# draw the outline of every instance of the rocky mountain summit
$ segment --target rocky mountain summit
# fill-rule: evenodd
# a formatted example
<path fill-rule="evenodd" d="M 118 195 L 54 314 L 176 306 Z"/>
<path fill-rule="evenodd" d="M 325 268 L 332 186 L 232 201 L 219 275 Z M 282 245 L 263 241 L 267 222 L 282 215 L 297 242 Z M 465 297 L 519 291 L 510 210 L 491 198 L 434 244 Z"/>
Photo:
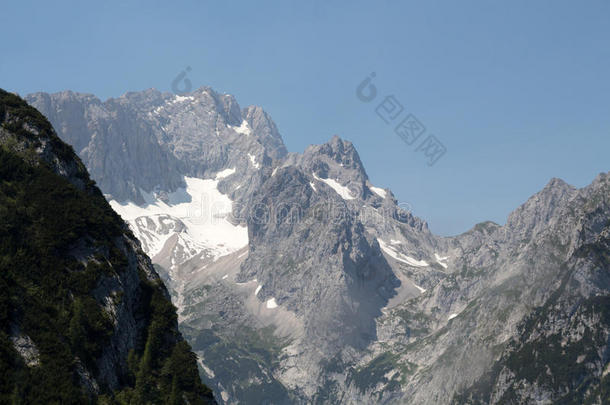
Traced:
<path fill-rule="evenodd" d="M 603 173 L 589 186 L 579 190 L 555 179 L 510 215 L 505 226 L 485 221 L 455 238 L 432 235 L 426 224 L 396 200 L 390 190 L 372 185 L 353 144 L 336 136 L 325 144 L 310 146 L 302 153 L 288 153 L 270 116 L 257 106 L 241 109 L 234 98 L 205 88 L 180 96 L 149 90 L 102 102 L 93 96 L 68 92 L 30 95 L 26 99 L 50 118 L 63 138 L 73 144 L 113 207 L 127 221 L 168 287 L 178 311 L 181 330 L 198 355 L 201 377 L 218 392 L 221 403 L 430 403 L 603 403 L 608 400 L 608 288 L 609 176 Z"/>
<path fill-rule="evenodd" d="M 196 358 L 178 330 L 177 317 L 168 293 L 152 264 L 129 229 L 109 205 L 70 146 L 61 141 L 47 120 L 18 96 L 0 90 L 0 286 L 0 315 L 2 319 L 0 333 L 0 402 L 17 404 L 82 403 L 127 404 L 145 403 L 156 404 L 216 404 L 210 390 L 198 379 Z"/>

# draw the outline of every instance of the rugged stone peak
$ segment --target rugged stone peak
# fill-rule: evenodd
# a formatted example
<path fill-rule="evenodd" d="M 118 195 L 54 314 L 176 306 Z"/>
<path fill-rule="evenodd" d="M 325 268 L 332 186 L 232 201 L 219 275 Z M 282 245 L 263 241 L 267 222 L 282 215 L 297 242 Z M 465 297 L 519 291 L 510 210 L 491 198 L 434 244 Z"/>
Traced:
<path fill-rule="evenodd" d="M 305 160 L 317 160 L 323 157 L 326 162 L 331 162 L 339 166 L 348 170 L 353 170 L 359 173 L 364 180 L 368 179 L 363 165 L 355 148 L 351 142 L 346 140 L 341 139 L 338 135 L 334 135 L 327 143 L 320 145 L 312 145 L 307 148 L 303 154 Z M 319 174 L 324 175 L 329 174 L 321 171 Z M 324 170 L 324 168 L 319 169 Z"/>
<path fill-rule="evenodd" d="M 218 102 L 219 110 L 223 112 L 223 116 L 225 120 L 228 125 L 237 126 L 237 127 L 241 125 L 243 120 L 241 113 L 241 109 L 234 96 L 229 94 L 218 95 L 218 93 L 210 92 L 215 95 Z"/>
<path fill-rule="evenodd" d="M 145 113 L 149 109 L 151 105 L 157 107 L 161 105 L 171 98 L 171 94 L 161 92 L 153 88 L 142 91 L 134 91 L 128 92 L 118 97 L 112 97 L 104 101 L 98 100 L 101 104 L 113 106 L 115 110 L 118 105 L 133 111 L 137 111 Z"/>
<path fill-rule="evenodd" d="M 212 179 L 219 171 L 238 168 L 238 177 L 250 177 L 252 173 L 269 166 L 285 155 L 286 151 L 276 125 L 261 108 L 249 107 L 242 111 L 234 96 L 218 93 L 206 86 L 183 95 L 176 95 L 151 89 L 140 92 L 132 92 L 103 102 L 93 96 L 69 92 L 50 94 L 38 93 L 28 96 L 27 100 L 42 111 L 57 127 L 62 137 L 72 144 L 104 191 L 111 199 L 144 203 L 143 193 L 168 193 L 184 186 L 184 175 Z"/>
<path fill-rule="evenodd" d="M 604 257 L 610 213 L 608 174 L 601 174 L 591 185 L 578 190 L 555 178 L 511 214 L 505 226 L 485 221 L 462 235 L 445 239 L 432 234 L 425 223 L 397 201 L 390 191 L 371 184 L 353 145 L 336 136 L 323 145 L 309 146 L 304 153 L 286 153 L 276 126 L 260 106 L 240 109 L 234 98 L 203 88 L 180 96 L 152 91 L 130 94 L 100 107 L 110 115 L 106 124 L 115 128 L 131 128 L 125 122 L 138 122 L 137 131 L 121 131 L 123 138 L 147 135 L 178 164 L 174 167 L 163 164 L 187 183 L 167 193 L 162 189 L 171 183 L 160 177 L 158 191 L 146 194 L 152 204 L 112 204 L 130 218 L 130 225 L 172 289 L 174 301 L 179 307 L 181 327 L 205 363 L 200 375 L 218 390 L 224 403 L 236 400 L 283 403 L 400 403 L 406 401 L 425 404 L 449 403 L 460 387 L 467 387 L 488 373 L 530 314 L 560 293 L 567 308 L 551 312 L 563 320 L 580 297 L 607 294 L 607 261 Z M 146 167 L 145 156 L 112 150 L 129 163 L 122 168 L 136 189 L 149 190 L 151 186 L 131 168 Z M 88 123 L 89 138 L 116 142 L 122 138 Z M 595 358 L 582 373 L 599 378 L 599 366 L 608 362 Z M 107 158 L 108 147 L 87 165 Z M 83 148 L 79 154 L 98 148 L 99 141 Z M 54 119 L 67 118 L 65 111 L 53 111 Z M 86 112 L 84 120 L 95 122 L 96 113 Z M 600 339 L 595 345 L 599 353 L 606 351 Z M 578 335 L 579 325 L 564 335 Z M 210 201 L 218 203 L 215 211 L 205 204 Z M 571 277 L 568 294 L 563 281 Z M 508 372 L 498 382 L 512 378 Z"/>
<path fill-rule="evenodd" d="M 509 215 L 506 225 L 513 232 L 524 238 L 529 238 L 549 227 L 552 221 L 561 220 L 557 217 L 556 213 L 565 208 L 567 204 L 578 192 L 576 188 L 557 178 L 552 178 L 541 191 L 535 194 Z"/>
<path fill-rule="evenodd" d="M 287 153 L 287 151 L 277 127 L 268 113 L 258 106 L 248 106 L 242 110 L 242 115 L 256 134 L 259 136 L 264 144 L 268 145 L 267 152 L 272 159 L 276 160 L 276 161 L 285 157 Z"/>
<path fill-rule="evenodd" d="M 457 404 L 468 403 L 472 404 L 529 403 L 543 400 L 549 403 L 606 403 L 610 398 L 605 389 L 609 382 L 607 353 L 610 334 L 610 319 L 608 312 L 610 297 L 608 254 L 610 247 L 610 185 L 607 174 L 601 173 L 590 185 L 577 190 L 558 179 L 553 179 L 539 194 L 538 199 L 551 205 L 553 218 L 544 221 L 545 229 L 534 229 L 529 241 L 521 240 L 509 256 L 512 266 L 505 266 L 504 274 L 523 275 L 527 281 L 519 286 L 520 298 L 534 307 L 529 311 L 517 310 L 524 315 L 517 323 L 514 331 L 493 364 L 480 380 L 471 382 L 470 386 L 455 395 L 450 403 Z M 514 289 L 515 282 L 504 281 Z"/>
<path fill-rule="evenodd" d="M 263 188 L 256 196 L 254 206 L 260 209 L 261 215 L 251 218 L 248 224 L 251 242 L 248 257 L 242 265 L 237 280 L 244 283 L 255 278 L 262 288 L 257 296 L 263 300 L 273 299 L 280 306 L 300 315 L 306 339 L 300 344 L 317 347 L 325 356 L 334 356 L 344 344 L 361 347 L 374 338 L 374 319 L 392 296 L 396 295 L 395 289 L 400 283 L 384 258 L 375 239 L 370 236 L 356 217 L 348 213 L 343 199 L 330 188 L 314 190 L 311 186 L 311 177 L 295 166 L 282 168 L 268 181 L 264 183 Z M 342 325 L 341 330 L 332 330 L 331 325 Z"/>
<path fill-rule="evenodd" d="M 301 154 L 289 154 L 283 164 L 284 166 L 291 165 L 297 165 L 316 181 L 323 181 L 331 185 L 336 185 L 335 189 L 346 199 L 354 202 L 367 199 L 371 193 L 367 186 L 368 178 L 358 154 L 352 143 L 341 139 L 338 135 L 334 135 L 327 143 L 320 145 L 311 145 Z"/>

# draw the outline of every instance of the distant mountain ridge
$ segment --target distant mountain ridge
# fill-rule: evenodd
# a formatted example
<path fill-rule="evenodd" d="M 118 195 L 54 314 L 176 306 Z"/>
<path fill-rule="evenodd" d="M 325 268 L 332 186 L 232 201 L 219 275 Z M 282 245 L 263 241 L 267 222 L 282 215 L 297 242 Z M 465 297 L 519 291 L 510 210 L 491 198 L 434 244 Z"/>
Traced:
<path fill-rule="evenodd" d="M 208 88 L 201 88 L 191 95 L 175 97 L 171 94 L 150 90 L 138 93 L 128 93 L 122 97 L 103 102 L 91 95 L 74 93 L 69 91 L 55 94 L 35 93 L 27 97 L 29 103 L 38 107 L 53 122 L 66 141 L 73 146 L 102 189 L 114 199 L 119 201 L 130 200 L 143 203 L 141 191 L 152 192 L 157 188 L 166 191 L 172 191 L 183 185 L 182 176 L 204 177 L 235 157 L 235 151 L 240 152 L 241 135 L 254 131 L 256 136 L 251 142 L 264 143 L 270 156 L 255 156 L 260 159 L 276 159 L 285 155 L 286 151 L 275 125 L 260 107 L 249 107 L 242 110 L 232 96 L 219 94 Z M 246 145 L 250 148 L 263 150 L 252 145 Z"/>
<path fill-rule="evenodd" d="M 77 139 L 85 164 L 99 168 L 100 185 L 113 206 L 129 223 L 171 291 L 179 313 L 180 328 L 199 356 L 201 376 L 220 393 L 219 402 L 226 403 L 499 403 L 558 402 L 564 399 L 600 404 L 607 400 L 608 327 L 604 308 L 609 289 L 606 235 L 610 226 L 610 183 L 608 174 L 600 174 L 590 186 L 578 190 L 555 178 L 510 215 L 505 226 L 485 222 L 456 237 L 439 237 L 430 232 L 426 223 L 396 201 L 390 190 L 372 185 L 353 144 L 335 136 L 327 144 L 310 146 L 301 154 L 287 153 L 275 124 L 258 106 L 241 109 L 233 97 L 202 88 L 181 96 L 149 90 L 102 102 L 91 96 L 66 93 L 30 95 L 26 98 L 66 134 L 82 131 Z M 540 352 L 548 341 L 575 348 L 569 353 L 552 349 Z M 534 374 L 523 371 L 524 360 L 540 359 Z M 157 174 L 156 163 L 168 161 L 167 173 Z M 113 180 L 112 158 L 124 174 Z M 579 364 L 575 372 L 566 372 L 563 361 Z M 567 326 L 561 334 L 553 330 L 554 322 Z M 134 140 L 145 147 L 132 153 Z M 152 175 L 143 174 L 151 164 Z M 543 369 L 549 378 L 539 377 Z"/>

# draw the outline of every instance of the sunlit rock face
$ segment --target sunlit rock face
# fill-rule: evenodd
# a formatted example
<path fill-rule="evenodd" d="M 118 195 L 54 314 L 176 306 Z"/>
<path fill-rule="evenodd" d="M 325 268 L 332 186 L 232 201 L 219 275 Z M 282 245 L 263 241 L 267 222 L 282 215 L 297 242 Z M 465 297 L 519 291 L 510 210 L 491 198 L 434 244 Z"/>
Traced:
<path fill-rule="evenodd" d="M 309 146 L 303 153 L 287 153 L 276 125 L 259 106 L 241 109 L 234 98 L 203 88 L 181 96 L 149 90 L 102 102 L 93 96 L 72 93 L 32 94 L 27 100 L 46 114 L 64 138 L 74 146 L 115 210 L 126 220 L 168 286 L 178 310 L 181 330 L 198 353 L 201 377 L 218 392 L 222 403 L 468 403 L 500 403 L 517 397 L 516 403 L 538 400 L 558 400 L 567 387 L 585 377 L 590 383 L 576 398 L 598 398 L 607 370 L 607 321 L 603 303 L 608 294 L 608 175 L 601 175 L 589 186 L 579 190 L 555 179 L 511 214 L 504 226 L 485 221 L 457 237 L 437 237 L 389 191 L 371 183 L 353 144 L 336 136 L 325 144 Z M 552 377 L 534 381 L 518 364 L 533 355 L 529 343 L 569 345 L 579 367 L 575 374 L 562 373 L 561 362 L 538 356 L 537 370 L 548 370 Z M 553 358 L 567 355 L 555 349 Z"/>

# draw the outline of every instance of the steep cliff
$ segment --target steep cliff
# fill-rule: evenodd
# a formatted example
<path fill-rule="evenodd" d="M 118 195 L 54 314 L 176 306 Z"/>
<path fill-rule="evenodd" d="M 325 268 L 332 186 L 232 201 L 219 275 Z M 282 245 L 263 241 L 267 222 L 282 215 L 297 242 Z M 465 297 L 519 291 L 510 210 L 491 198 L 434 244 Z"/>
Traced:
<path fill-rule="evenodd" d="M 199 381 L 195 356 L 178 331 L 177 317 L 167 291 L 139 243 L 119 216 L 114 213 L 70 146 L 60 140 L 46 118 L 15 95 L 0 90 L 0 375 L 0 403 L 101 403 L 144 404 L 215 403 L 211 391 Z"/>
<path fill-rule="evenodd" d="M 98 107 L 109 118 L 104 125 L 125 138 L 125 148 L 103 149 L 85 164 L 95 167 L 106 159 L 115 159 L 126 169 L 116 183 L 131 182 L 136 187 L 125 198 L 115 186 L 110 168 L 98 174 L 112 207 L 126 219 L 168 286 L 178 310 L 181 330 L 202 360 L 200 374 L 218 392 L 221 403 L 415 403 L 419 404 L 556 402 L 566 399 L 604 403 L 608 373 L 606 300 L 609 294 L 606 238 L 610 219 L 608 175 L 601 175 L 589 186 L 579 190 L 556 178 L 511 214 L 504 226 L 487 221 L 456 237 L 438 237 L 388 190 L 371 184 L 354 145 L 334 135 L 326 144 L 309 146 L 303 153 L 287 153 L 276 126 L 260 107 L 239 108 L 233 96 L 221 95 L 206 87 L 180 96 L 149 90 L 102 102 L 91 96 L 68 93 L 30 95 L 28 99 L 59 125 L 66 140 L 76 129 L 87 128 L 78 139 L 79 153 L 87 159 L 103 139 L 115 136 L 96 129 Z M 130 138 L 143 138 L 179 162 L 176 185 L 161 174 L 153 184 L 139 176 L 155 153 L 132 153 Z M 145 132 L 133 133 L 135 127 L 147 128 Z"/>

